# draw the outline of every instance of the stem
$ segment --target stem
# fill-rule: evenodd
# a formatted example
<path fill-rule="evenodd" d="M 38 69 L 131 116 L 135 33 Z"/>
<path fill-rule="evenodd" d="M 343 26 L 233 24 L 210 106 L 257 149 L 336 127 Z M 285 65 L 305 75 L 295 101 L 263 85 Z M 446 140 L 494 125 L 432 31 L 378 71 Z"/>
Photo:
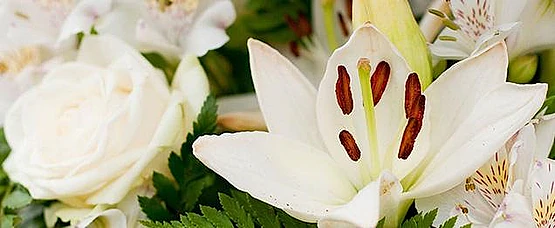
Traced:
<path fill-rule="evenodd" d="M 370 164 L 371 162 L 370 172 L 372 179 L 376 179 L 379 177 L 381 169 L 380 162 L 378 147 L 377 131 L 375 118 L 375 114 L 373 100 L 373 96 L 370 81 L 371 83 L 370 77 L 371 67 L 368 59 L 363 58 L 359 60 L 358 67 L 358 71 L 362 93 L 363 99 L 363 105 L 365 113 L 366 119 L 366 124 L 368 128 L 368 137 L 370 149 Z"/>
<path fill-rule="evenodd" d="M 331 51 L 335 50 L 338 46 L 338 42 L 337 42 L 335 34 L 334 11 L 334 2 L 336 1 L 328 1 L 322 5 L 324 16 L 324 23 L 329 49 Z"/>

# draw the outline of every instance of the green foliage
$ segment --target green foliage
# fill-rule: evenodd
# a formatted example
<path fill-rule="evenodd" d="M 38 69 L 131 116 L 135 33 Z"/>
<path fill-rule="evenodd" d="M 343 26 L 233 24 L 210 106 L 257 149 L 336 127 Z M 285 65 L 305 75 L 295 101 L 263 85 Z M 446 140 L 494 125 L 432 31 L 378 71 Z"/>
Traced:
<path fill-rule="evenodd" d="M 179 221 L 160 222 L 150 221 L 143 221 L 142 224 L 147 227 L 154 228 L 171 228 L 194 227 L 206 227 L 229 228 L 237 227 L 246 228 L 265 227 L 263 228 L 282 227 L 290 228 L 317 227 L 313 224 L 309 224 L 298 221 L 287 215 L 281 210 L 277 211 L 272 207 L 251 197 L 247 194 L 233 190 L 231 196 L 221 193 L 219 195 L 220 203 L 223 210 L 205 206 L 200 206 L 201 214 L 189 212 L 181 216 Z"/>
<path fill-rule="evenodd" d="M 151 198 L 145 197 L 139 197 L 139 202 L 142 209 L 150 220 L 157 221 L 168 221 L 180 219 L 178 216 L 197 209 L 197 203 L 204 190 L 214 184 L 216 178 L 215 174 L 205 168 L 192 154 L 192 144 L 200 136 L 214 133 L 216 129 L 217 110 L 217 106 L 215 97 L 209 96 L 204 103 L 196 122 L 193 125 L 193 132 L 188 134 L 186 141 L 182 146 L 181 152 L 181 156 L 172 152 L 168 160 L 170 170 L 173 177 L 177 183 L 175 183 L 168 177 L 156 172 L 153 175 L 153 181 L 156 192 L 155 196 Z"/>
<path fill-rule="evenodd" d="M 433 227 L 434 220 L 436 219 L 438 211 L 438 209 L 433 209 L 435 210 L 430 211 L 425 214 L 420 213 L 416 215 L 411 218 L 406 220 L 402 223 L 401 228 L 426 228 Z M 453 217 L 452 217 L 439 226 L 439 228 L 454 228 L 457 220 L 457 216 Z M 470 228 L 470 224 L 469 224 L 462 227 L 460 228 Z M 379 225 L 376 227 L 380 227 Z M 381 222 L 384 220 L 380 221 Z"/>

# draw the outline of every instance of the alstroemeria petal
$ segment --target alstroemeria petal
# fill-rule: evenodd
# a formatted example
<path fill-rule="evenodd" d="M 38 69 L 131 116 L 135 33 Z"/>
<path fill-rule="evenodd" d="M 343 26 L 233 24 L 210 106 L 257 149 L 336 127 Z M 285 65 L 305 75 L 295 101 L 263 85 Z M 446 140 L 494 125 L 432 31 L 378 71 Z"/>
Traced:
<path fill-rule="evenodd" d="M 410 72 L 406 63 L 383 34 L 378 31 L 374 26 L 366 24 L 355 31 L 348 42 L 342 47 L 336 50 L 329 60 L 325 75 L 320 85 L 318 93 L 317 109 L 318 125 L 324 141 L 332 156 L 347 172 L 352 182 L 360 189 L 371 180 L 369 169 L 381 170 L 381 167 L 371 167 L 370 163 L 379 165 L 381 161 L 370 161 L 371 157 L 370 153 L 379 154 L 378 160 L 382 160 L 384 156 L 391 156 L 386 152 L 392 148 L 398 148 L 399 135 L 407 122 L 404 111 L 404 100 L 405 82 Z M 388 70 L 381 80 L 385 81 L 385 89 L 375 108 L 375 126 L 367 126 L 366 114 L 363 105 L 363 97 L 357 65 L 361 58 L 368 61 L 371 68 L 370 74 L 375 74 L 378 64 L 387 65 Z M 342 134 L 351 136 L 353 145 L 357 146 L 358 156 L 351 157 L 345 146 L 346 140 L 339 139 Z M 372 141 L 369 140 L 369 127 L 375 127 L 378 135 L 372 135 Z M 373 98 L 367 96 L 366 100 L 373 103 Z M 372 151 L 373 147 L 379 151 Z M 364 83 L 370 84 L 370 80 Z M 375 179 L 380 173 L 376 173 Z"/>
<path fill-rule="evenodd" d="M 475 42 L 471 40 L 461 32 L 458 30 L 453 30 L 449 28 L 445 28 L 439 35 L 433 44 L 430 45 L 431 52 L 434 56 L 441 57 L 447 59 L 453 59 L 457 60 L 465 58 L 469 56 L 474 50 L 475 46 Z"/>
<path fill-rule="evenodd" d="M 552 148 L 555 136 L 555 114 L 547 115 L 540 118 L 539 123 L 535 126 L 536 144 L 535 159 L 542 159 L 547 158 Z"/>
<path fill-rule="evenodd" d="M 476 42 L 475 46 L 475 50 L 473 51 L 471 55 L 478 53 L 483 50 L 494 44 L 502 41 L 506 39 L 510 35 L 520 28 L 521 22 L 516 22 L 514 23 L 508 23 L 499 25 L 483 33 Z"/>
<path fill-rule="evenodd" d="M 500 205 L 496 214 L 489 226 L 489 227 L 502 228 L 511 228 L 530 227 L 534 227 L 534 223 L 531 210 L 530 203 L 526 197 L 520 193 L 515 191 L 510 191 L 506 196 L 502 204 Z"/>
<path fill-rule="evenodd" d="M 183 53 L 193 53 L 199 56 L 205 55 L 207 51 L 220 47 L 230 39 L 225 32 L 225 29 L 236 19 L 235 11 L 232 2 L 229 0 L 204 0 L 199 2 L 199 7 L 197 10 L 200 14 L 195 18 L 195 24 L 190 29 L 190 33 L 185 36 L 180 37 L 180 42 L 184 47 Z"/>
<path fill-rule="evenodd" d="M 475 41 L 483 34 L 487 31 L 493 29 L 495 22 L 495 5 L 496 1 L 475 1 L 455 0 L 451 0 L 450 3 L 452 12 L 455 18 L 455 22 L 459 25 L 461 31 L 465 34 L 471 39 Z"/>
<path fill-rule="evenodd" d="M 223 177 L 240 190 L 248 192 L 254 197 L 279 208 L 294 212 L 296 216 L 303 215 L 297 219 L 314 222 L 339 205 L 345 204 L 356 194 L 356 190 L 333 161 L 326 153 L 299 141 L 289 139 L 278 135 L 261 132 L 243 132 L 232 134 L 224 134 L 220 136 L 203 136 L 194 143 L 194 155 L 205 165 Z"/>
<path fill-rule="evenodd" d="M 555 212 L 552 207 L 555 203 L 555 161 L 548 159 L 543 159 L 541 160 L 537 160 L 534 165 L 529 183 L 531 188 L 532 202 L 533 209 L 532 210 L 534 218 L 538 227 L 546 227 L 555 226 Z"/>
<path fill-rule="evenodd" d="M 324 145 L 317 129 L 315 109 L 316 101 L 316 90 L 303 74 L 288 60 L 272 48 L 262 42 L 251 39 L 248 43 L 250 58 L 250 63 L 253 82 L 255 86 L 259 104 L 268 128 L 271 133 L 281 135 L 304 142 L 317 148 L 323 150 Z"/>
<path fill-rule="evenodd" d="M 550 1 L 542 0 L 528 0 L 527 5 L 520 16 L 522 24 L 522 27 L 518 35 L 511 38 L 507 41 L 510 48 L 510 58 L 552 47 L 555 47 L 555 26 L 552 25 L 555 23 L 555 7 Z"/>
<path fill-rule="evenodd" d="M 112 0 L 105 0 L 101 1 L 95 0 L 85 0 L 78 3 L 67 17 L 64 23 L 61 28 L 60 34 L 58 38 L 58 43 L 68 38 L 73 35 L 77 34 L 81 32 L 88 34 L 94 24 L 99 17 L 111 10 L 112 6 Z"/>
<path fill-rule="evenodd" d="M 358 193 L 349 203 L 332 211 L 323 218 L 318 221 L 318 227 L 322 228 L 333 227 L 374 227 L 384 215 L 384 211 L 392 208 L 397 208 L 400 200 L 400 194 L 402 191 L 402 187 L 397 179 L 391 173 L 382 173 L 379 179 L 370 183 L 361 190 Z M 385 214 L 387 220 L 389 215 L 390 214 Z M 396 203 L 397 205 L 390 205 Z M 393 207 L 387 208 L 389 206 Z"/>
<path fill-rule="evenodd" d="M 505 82 L 507 64 L 508 60 L 505 45 L 499 44 L 479 55 L 460 62 L 448 70 L 423 93 L 428 96 L 427 110 L 428 118 L 424 121 L 430 121 L 431 143 L 429 162 L 421 177 L 425 177 L 412 187 L 412 196 L 427 196 L 447 190 L 463 180 L 483 164 L 504 144 L 507 139 L 528 122 L 541 106 L 546 94 L 546 85 L 541 84 L 533 85 L 518 85 Z"/>
<path fill-rule="evenodd" d="M 511 166 L 511 170 L 509 173 L 509 181 L 521 180 L 525 182 L 527 181 L 529 176 L 531 165 L 534 159 L 537 146 L 536 145 L 536 135 L 534 131 L 534 127 L 532 124 L 528 124 L 520 130 L 517 134 L 506 143 L 505 147 L 510 150 L 509 154 Z"/>
<path fill-rule="evenodd" d="M 420 198 L 415 200 L 417 211 L 426 212 L 438 208 L 438 214 L 434 224 L 437 228 L 442 222 L 454 216 L 457 216 L 457 221 L 455 227 L 459 227 L 468 223 L 472 223 L 473 226 L 479 225 L 486 226 L 490 222 L 495 213 L 494 208 L 486 202 L 480 193 L 477 189 L 470 190 L 464 181 L 463 182 L 450 190 L 440 194 L 425 198 Z"/>

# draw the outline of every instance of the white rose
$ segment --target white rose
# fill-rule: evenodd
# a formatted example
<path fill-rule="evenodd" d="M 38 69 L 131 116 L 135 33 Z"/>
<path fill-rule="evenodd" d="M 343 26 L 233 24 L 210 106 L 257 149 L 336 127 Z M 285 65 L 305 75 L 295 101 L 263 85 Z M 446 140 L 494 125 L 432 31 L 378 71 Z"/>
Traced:
<path fill-rule="evenodd" d="M 185 57 L 179 67 L 170 87 L 162 72 L 152 67 L 143 56 L 125 43 L 111 36 L 92 36 L 84 39 L 76 61 L 64 64 L 54 68 L 46 75 L 42 82 L 21 96 L 7 113 L 5 125 L 5 133 L 12 152 L 4 164 L 5 169 L 11 179 L 24 185 L 35 199 L 58 199 L 69 205 L 79 207 L 102 204 L 116 204 L 133 188 L 139 185 L 155 168 L 166 167 L 167 156 L 170 150 L 178 149 L 208 93 L 208 84 L 203 70 L 195 57 Z"/>

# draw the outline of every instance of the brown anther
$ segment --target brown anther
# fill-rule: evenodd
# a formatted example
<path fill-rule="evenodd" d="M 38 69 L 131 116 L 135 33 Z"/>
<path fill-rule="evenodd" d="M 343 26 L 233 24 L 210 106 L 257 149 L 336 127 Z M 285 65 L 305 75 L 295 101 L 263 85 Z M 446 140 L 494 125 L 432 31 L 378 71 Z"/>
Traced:
<path fill-rule="evenodd" d="M 343 35 L 346 37 L 349 36 L 349 30 L 348 28 L 345 20 L 342 13 L 337 13 L 338 18 L 340 27 Z"/>
<path fill-rule="evenodd" d="M 390 77 L 390 66 L 387 62 L 383 61 L 381 61 L 377 66 L 375 71 L 374 72 L 371 77 L 371 86 L 373 98 L 373 103 L 375 107 L 381 99 L 382 96 L 385 91 L 387 85 Z"/>
<path fill-rule="evenodd" d="M 289 42 L 289 48 L 291 52 L 295 57 L 299 57 L 300 55 L 300 51 L 298 43 L 294 41 L 290 41 L 292 42 Z"/>
<path fill-rule="evenodd" d="M 337 102 L 341 110 L 344 115 L 349 115 L 353 110 L 353 101 L 351 89 L 350 84 L 350 77 L 345 66 L 339 65 L 337 68 L 338 74 L 338 78 L 335 87 L 335 91 Z"/>
<path fill-rule="evenodd" d="M 421 120 L 414 118 L 410 118 L 406 127 L 405 127 L 400 146 L 398 156 L 399 160 L 400 159 L 406 160 L 412 152 L 414 147 L 415 141 L 421 129 L 422 125 L 422 120 Z"/>
<path fill-rule="evenodd" d="M 412 104 L 413 105 L 410 109 L 410 111 L 408 114 L 408 118 L 415 118 L 421 120 L 423 119 L 424 111 L 425 107 L 425 103 L 426 99 L 424 95 L 421 94 Z"/>
<path fill-rule="evenodd" d="M 302 13 L 300 12 L 298 13 L 298 17 L 296 20 L 292 17 L 289 14 L 285 15 L 285 19 L 288 25 L 298 38 L 300 38 L 311 35 L 312 33 L 312 28 L 310 23 L 306 16 Z"/>
<path fill-rule="evenodd" d="M 413 113 L 411 109 L 415 107 L 414 102 L 418 102 L 420 98 L 421 92 L 421 85 L 417 74 L 415 73 L 411 73 L 408 77 L 406 81 L 405 88 L 405 112 L 407 120 L 409 118 L 411 113 Z"/>
<path fill-rule="evenodd" d="M 352 9 L 353 1 L 354 0 L 345 0 L 345 8 L 350 21 L 352 21 L 353 17 Z"/>
<path fill-rule="evenodd" d="M 355 162 L 359 160 L 361 156 L 361 152 L 354 138 L 351 133 L 346 130 L 342 130 L 339 135 L 339 139 L 347 154 L 351 160 Z"/>

